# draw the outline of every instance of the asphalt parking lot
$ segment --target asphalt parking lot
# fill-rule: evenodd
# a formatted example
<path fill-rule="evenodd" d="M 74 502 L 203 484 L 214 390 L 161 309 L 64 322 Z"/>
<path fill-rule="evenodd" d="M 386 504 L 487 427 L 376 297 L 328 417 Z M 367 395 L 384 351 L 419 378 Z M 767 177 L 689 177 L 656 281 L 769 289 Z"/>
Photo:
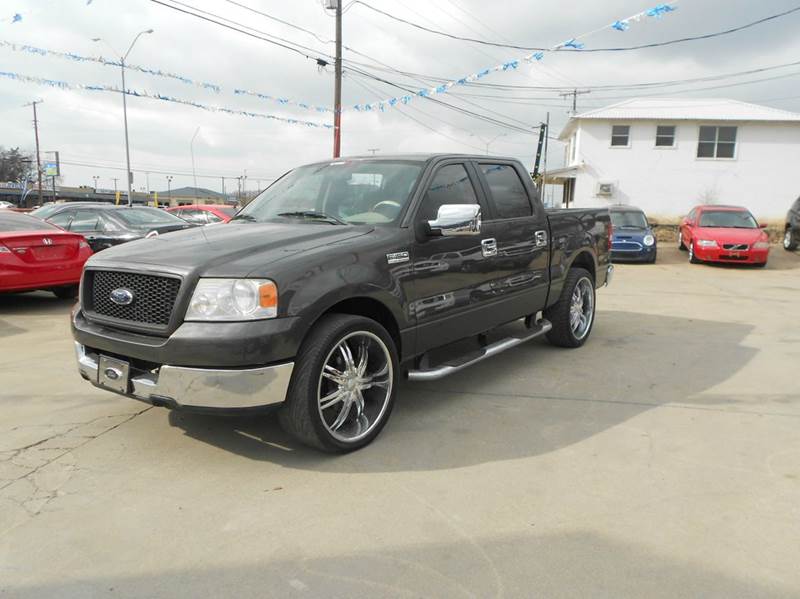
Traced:
<path fill-rule="evenodd" d="M 218 418 L 169 412 L 91 388 L 77 376 L 68 325 L 69 304 L 44 293 L 0 297 L 0 597 L 356 597 L 576 597 L 799 597 L 800 581 L 800 256 L 775 247 L 768 269 L 689 266 L 685 254 L 662 247 L 658 265 L 620 265 L 612 286 L 598 292 L 599 315 L 590 342 L 578 351 L 560 350 L 536 340 L 438 383 L 403 384 L 390 424 L 372 446 L 347 456 L 325 456 L 296 444 L 279 429 L 276 418 Z"/>

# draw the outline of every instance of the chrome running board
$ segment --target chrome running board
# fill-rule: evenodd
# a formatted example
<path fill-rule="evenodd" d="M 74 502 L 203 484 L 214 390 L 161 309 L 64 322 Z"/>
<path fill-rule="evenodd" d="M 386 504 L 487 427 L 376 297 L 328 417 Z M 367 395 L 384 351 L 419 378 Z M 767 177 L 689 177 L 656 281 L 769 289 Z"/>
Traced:
<path fill-rule="evenodd" d="M 552 329 L 552 324 L 544 319 L 533 326 L 531 331 L 525 335 L 508 337 L 485 346 L 479 350 L 477 354 L 473 353 L 463 357 L 448 361 L 441 365 L 431 369 L 413 370 L 408 371 L 407 378 L 412 381 L 431 381 L 443 378 L 507 350 L 545 334 Z"/>

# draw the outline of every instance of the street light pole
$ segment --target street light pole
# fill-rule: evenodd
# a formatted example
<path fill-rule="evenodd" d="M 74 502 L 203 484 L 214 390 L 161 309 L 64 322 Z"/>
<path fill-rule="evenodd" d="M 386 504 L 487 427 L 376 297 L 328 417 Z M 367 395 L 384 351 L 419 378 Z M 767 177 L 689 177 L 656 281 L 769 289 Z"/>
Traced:
<path fill-rule="evenodd" d="M 168 202 L 170 206 L 172 205 L 171 188 L 171 182 L 173 178 L 173 176 L 169 175 L 167 175 L 166 180 L 167 180 L 168 192 Z"/>
<path fill-rule="evenodd" d="M 121 91 L 123 102 L 124 133 L 126 157 L 128 201 L 128 206 L 132 206 L 133 201 L 132 190 L 132 184 L 133 176 L 131 171 L 130 160 L 129 141 L 127 115 L 127 100 L 126 102 L 127 91 L 125 79 L 125 62 L 128 56 L 141 35 L 153 33 L 153 29 L 149 29 L 140 32 L 136 35 L 125 54 L 120 56 L 121 75 L 122 87 Z M 109 43 L 99 38 L 93 38 L 93 42 L 102 41 L 108 45 L 115 53 L 119 55 Z"/>
<path fill-rule="evenodd" d="M 97 187 L 98 187 L 97 183 L 99 179 L 99 176 L 93 176 L 94 184 L 94 189 L 95 195 L 97 192 Z"/>
<path fill-rule="evenodd" d="M 194 189 L 195 197 L 197 194 L 197 184 L 196 175 L 194 154 L 193 147 L 194 142 L 201 128 L 198 126 L 191 140 L 190 145 L 190 150 L 192 166 L 193 180 Z"/>

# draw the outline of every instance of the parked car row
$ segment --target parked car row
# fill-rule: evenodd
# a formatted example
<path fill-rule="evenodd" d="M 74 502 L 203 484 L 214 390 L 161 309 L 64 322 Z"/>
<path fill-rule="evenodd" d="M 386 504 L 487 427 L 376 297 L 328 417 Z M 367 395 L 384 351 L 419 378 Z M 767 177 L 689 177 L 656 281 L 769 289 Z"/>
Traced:
<path fill-rule="evenodd" d="M 687 252 L 691 263 L 709 262 L 747 264 L 764 267 L 768 260 L 770 248 L 769 237 L 765 230 L 766 225 L 758 223 L 754 216 L 745 207 L 718 205 L 701 205 L 692 209 L 679 225 L 678 244 L 680 249 Z M 633 261 L 655 263 L 657 255 L 657 243 L 653 227 L 642 210 L 628 206 L 613 206 L 610 211 L 613 228 L 611 256 L 614 261 Z M 784 239 L 784 249 L 795 250 L 800 242 L 800 200 L 797 200 L 788 214 Z"/>
<path fill-rule="evenodd" d="M 783 245 L 785 250 L 790 251 L 796 250 L 800 244 L 800 197 L 793 204 L 787 213 L 784 234 Z"/>

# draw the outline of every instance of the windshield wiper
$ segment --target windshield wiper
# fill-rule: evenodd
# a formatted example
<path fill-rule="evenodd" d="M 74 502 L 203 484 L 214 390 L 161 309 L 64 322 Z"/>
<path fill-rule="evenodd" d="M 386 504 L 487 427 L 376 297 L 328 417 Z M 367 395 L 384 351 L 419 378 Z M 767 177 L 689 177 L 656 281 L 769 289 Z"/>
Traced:
<path fill-rule="evenodd" d="M 281 212 L 276 216 L 287 217 L 314 218 L 314 219 L 323 220 L 332 224 L 345 225 L 348 223 L 331 215 L 321 212 L 310 210 L 299 210 L 297 211 Z"/>
<path fill-rule="evenodd" d="M 232 218 L 231 217 L 231 221 L 236 220 L 241 220 L 249 222 L 256 222 L 257 219 L 253 216 L 249 214 L 238 214 Z"/>

